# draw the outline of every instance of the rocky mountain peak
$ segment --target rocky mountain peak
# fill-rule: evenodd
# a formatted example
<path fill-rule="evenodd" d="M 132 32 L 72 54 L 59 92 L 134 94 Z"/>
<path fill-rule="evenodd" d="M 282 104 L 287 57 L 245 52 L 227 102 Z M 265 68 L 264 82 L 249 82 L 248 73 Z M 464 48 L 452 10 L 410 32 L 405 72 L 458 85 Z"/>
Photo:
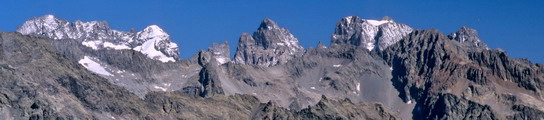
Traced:
<path fill-rule="evenodd" d="M 55 18 L 55 16 L 51 15 L 45 15 L 43 16 L 37 17 L 30 19 L 17 29 L 17 31 L 23 34 L 29 34 L 34 33 L 38 35 L 45 36 L 47 33 L 59 28 L 61 26 L 67 23 L 67 21 L 62 19 Z M 58 38 L 56 36 L 52 38 Z"/>
<path fill-rule="evenodd" d="M 246 33 L 242 34 L 239 40 L 239 44 L 235 56 L 235 62 L 243 64 L 256 64 L 262 66 L 271 66 L 280 63 L 285 63 L 296 55 L 301 53 L 304 49 L 299 43 L 297 38 L 294 37 L 289 31 L 289 30 L 278 26 L 277 23 L 272 20 L 268 19 L 264 19 L 257 30 L 252 36 Z"/>
<path fill-rule="evenodd" d="M 148 39 L 157 38 L 164 39 L 168 39 L 169 35 L 165 32 L 159 26 L 155 25 L 150 25 L 142 30 L 139 34 L 139 38 L 142 39 Z"/>
<path fill-rule="evenodd" d="M 360 18 L 356 16 L 350 16 L 342 18 L 337 24 L 335 32 L 332 36 L 331 45 L 340 44 L 351 44 L 357 46 L 362 46 L 366 48 L 370 51 L 376 49 L 381 51 L 398 41 L 409 33 L 413 31 L 412 28 L 404 24 L 395 23 L 392 18 L 387 16 L 379 20 L 369 20 Z"/>
<path fill-rule="evenodd" d="M 258 29 L 260 30 L 263 29 L 273 29 L 278 28 L 278 26 L 275 21 L 272 20 L 268 18 L 265 18 L 261 23 Z"/>
<path fill-rule="evenodd" d="M 462 26 L 459 30 L 449 35 L 448 34 L 448 38 L 459 42 L 464 44 L 468 47 L 477 48 L 481 48 L 488 49 L 487 45 L 481 40 L 479 38 L 478 34 L 476 30 L 465 26 Z"/>

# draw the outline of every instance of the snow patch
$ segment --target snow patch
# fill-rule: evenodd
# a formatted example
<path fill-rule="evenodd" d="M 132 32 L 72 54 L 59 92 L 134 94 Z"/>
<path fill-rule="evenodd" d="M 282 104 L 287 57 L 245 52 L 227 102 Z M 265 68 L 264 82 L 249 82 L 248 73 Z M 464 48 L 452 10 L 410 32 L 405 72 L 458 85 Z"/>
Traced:
<path fill-rule="evenodd" d="M 167 88 L 161 87 L 156 85 L 152 86 L 156 89 L 159 89 L 163 91 L 167 91 Z"/>
<path fill-rule="evenodd" d="M 374 44 L 372 43 L 367 43 L 366 48 L 370 51 L 372 51 L 374 47 Z"/>
<path fill-rule="evenodd" d="M 341 67 L 343 65 L 340 64 L 336 64 L 338 65 L 333 65 L 333 67 Z"/>
<path fill-rule="evenodd" d="M 358 92 L 362 91 L 360 89 L 360 83 L 357 83 L 356 88 Z"/>
<path fill-rule="evenodd" d="M 393 67 L 388 68 L 391 70 L 393 70 Z"/>
<path fill-rule="evenodd" d="M 381 21 L 375 20 L 367 20 L 365 21 L 371 25 L 376 26 L 377 26 L 387 23 L 393 23 L 393 21 L 385 20 L 379 20 Z"/>
<path fill-rule="evenodd" d="M 107 76 L 114 76 L 106 70 L 105 67 L 102 66 L 98 63 L 92 60 L 91 57 L 85 56 L 83 56 L 85 57 L 77 62 L 82 65 L 87 69 L 90 71 L 94 72 L 95 73 Z"/>
<path fill-rule="evenodd" d="M 406 102 L 408 103 L 406 104 L 411 104 L 413 102 L 410 100 Z"/>
<path fill-rule="evenodd" d="M 229 60 L 226 58 L 222 57 L 218 57 L 217 59 L 216 57 L 216 60 L 220 65 L 228 62 Z"/>
<path fill-rule="evenodd" d="M 149 58 L 156 59 L 164 63 L 165 62 L 175 62 L 174 58 L 173 57 L 169 57 L 164 54 L 156 49 L 155 46 L 156 43 L 158 39 L 152 39 L 145 42 L 140 46 L 135 47 L 134 50 L 137 51 L 138 51 L 148 56 Z"/>
<path fill-rule="evenodd" d="M 347 16 L 349 17 L 344 17 L 346 18 L 346 22 L 348 25 L 352 23 L 351 22 L 353 16 Z"/>
<path fill-rule="evenodd" d="M 89 47 L 93 49 L 93 50 L 97 50 L 99 45 L 102 44 L 102 41 L 96 40 L 98 41 L 83 41 L 82 44 L 83 45 L 87 47 Z"/>
<path fill-rule="evenodd" d="M 317 89 L 314 87 L 310 87 L 310 89 L 315 89 L 313 90 Z"/>
<path fill-rule="evenodd" d="M 156 89 L 159 89 L 163 91 L 167 91 L 168 89 L 171 85 L 171 83 L 165 83 L 161 84 L 161 86 L 154 85 L 153 87 Z"/>
<path fill-rule="evenodd" d="M 116 45 L 110 42 L 104 42 L 103 45 L 104 48 L 112 48 L 116 50 L 131 49 L 131 48 L 125 45 Z"/>

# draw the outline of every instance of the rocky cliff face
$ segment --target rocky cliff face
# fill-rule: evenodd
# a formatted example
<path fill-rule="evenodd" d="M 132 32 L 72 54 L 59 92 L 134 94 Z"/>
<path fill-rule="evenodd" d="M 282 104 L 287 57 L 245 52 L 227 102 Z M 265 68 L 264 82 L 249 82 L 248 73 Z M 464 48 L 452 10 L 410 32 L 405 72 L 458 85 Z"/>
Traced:
<path fill-rule="evenodd" d="M 404 24 L 400 24 L 395 22 L 390 18 L 386 16 L 380 20 L 369 20 L 360 18 L 356 16 L 349 16 L 342 19 L 337 23 L 335 32 L 332 36 L 331 44 L 351 44 L 356 46 L 360 46 L 364 47 L 370 51 L 377 50 L 381 51 L 400 40 L 409 33 L 412 32 L 412 28 Z"/>
<path fill-rule="evenodd" d="M 253 33 L 253 36 L 246 33 L 242 34 L 239 40 L 239 44 L 234 57 L 234 62 L 241 64 L 253 64 L 261 66 L 272 66 L 277 64 L 281 64 L 285 63 L 297 55 L 299 55 L 305 50 L 299 44 L 297 39 L 285 28 L 279 27 L 275 22 L 270 19 L 264 19 L 260 25 L 257 31 Z"/>
<path fill-rule="evenodd" d="M 450 39 L 440 32 L 436 30 L 416 30 L 401 40 L 396 44 L 383 51 L 382 56 L 387 62 L 391 64 L 393 71 L 393 80 L 394 85 L 401 93 L 400 97 L 411 103 L 416 102 L 416 108 L 423 108 L 428 110 L 414 114 L 414 118 L 419 119 L 451 118 L 462 119 L 469 118 L 492 119 L 502 119 L 511 118 L 516 116 L 531 117 L 535 117 L 534 113 L 542 112 L 542 108 L 537 106 L 542 105 L 542 72 L 537 70 L 539 65 L 535 65 L 525 60 L 507 58 L 506 53 L 496 50 L 475 50 L 463 42 L 456 39 Z M 525 113 L 519 112 L 515 109 L 518 105 L 535 107 L 532 112 Z M 476 38 L 473 36 L 464 36 L 468 38 Z M 518 100 L 518 98 L 524 98 L 524 100 Z M 475 46 L 471 42 L 470 46 Z"/>

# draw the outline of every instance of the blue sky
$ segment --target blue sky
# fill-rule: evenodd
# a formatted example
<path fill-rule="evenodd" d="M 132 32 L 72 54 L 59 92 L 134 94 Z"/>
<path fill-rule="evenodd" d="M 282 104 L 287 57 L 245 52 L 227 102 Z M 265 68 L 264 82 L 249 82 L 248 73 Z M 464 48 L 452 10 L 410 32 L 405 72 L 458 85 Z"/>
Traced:
<path fill-rule="evenodd" d="M 421 29 L 435 28 L 447 34 L 455 31 L 462 26 L 467 26 L 478 30 L 481 39 L 485 41 L 491 48 L 501 48 L 507 51 L 511 57 L 527 58 L 534 62 L 544 63 L 544 39 L 541 35 L 544 35 L 544 1 L 520 1 L 508 0 L 491 2 L 467 0 L 444 1 L 430 0 L 407 1 L 371 0 L 335 1 L 331 0 L 295 1 L 291 0 L 263 1 L 230 0 L 226 1 L 212 0 L 193 0 L 189 1 L 175 0 L 104 0 L 84 1 L 62 0 L 17 0 L 17 1 L 0 1 L 0 31 L 13 31 L 26 20 L 33 17 L 49 14 L 72 21 L 78 20 L 87 21 L 97 20 L 102 21 L 107 21 L 112 28 L 119 30 L 127 31 L 133 28 L 140 30 L 151 24 L 158 25 L 171 35 L 171 39 L 178 43 L 183 58 L 187 58 L 195 54 L 201 49 L 206 49 L 214 42 L 221 42 L 227 39 L 231 46 L 231 51 L 235 51 L 239 35 L 244 32 L 251 33 L 256 30 L 263 18 L 270 18 L 274 20 L 281 26 L 289 29 L 305 48 L 316 45 L 319 40 L 328 44 L 336 23 L 343 17 L 353 15 L 369 19 L 379 19 L 385 16 L 390 16 L 397 22 L 407 24 L 414 28 Z"/>

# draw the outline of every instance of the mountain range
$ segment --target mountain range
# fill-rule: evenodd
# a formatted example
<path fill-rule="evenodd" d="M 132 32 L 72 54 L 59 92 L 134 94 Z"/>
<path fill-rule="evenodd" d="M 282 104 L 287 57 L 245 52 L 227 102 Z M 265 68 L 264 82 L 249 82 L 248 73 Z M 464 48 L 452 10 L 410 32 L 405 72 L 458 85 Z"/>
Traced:
<path fill-rule="evenodd" d="M 340 19 L 331 38 L 331 44 L 327 46 L 319 42 L 316 47 L 304 48 L 290 31 L 271 19 L 264 19 L 253 34 L 241 33 L 234 56 L 230 56 L 230 47 L 227 40 L 223 43 L 214 43 L 206 50 L 201 50 L 188 59 L 181 59 L 178 45 L 170 40 L 170 35 L 156 25 L 151 25 L 140 31 L 120 31 L 111 29 L 106 22 L 100 21 L 85 22 L 81 21 L 70 22 L 52 15 L 45 15 L 27 20 L 14 32 L 0 32 L 0 115 L 0 119 L 544 119 L 544 65 L 531 63 L 528 59 L 509 58 L 506 51 L 490 48 L 479 38 L 476 30 L 463 26 L 457 32 L 445 34 L 435 29 L 421 30 L 396 22 L 387 16 L 379 20 L 364 19 L 356 16 L 348 16 Z"/>

